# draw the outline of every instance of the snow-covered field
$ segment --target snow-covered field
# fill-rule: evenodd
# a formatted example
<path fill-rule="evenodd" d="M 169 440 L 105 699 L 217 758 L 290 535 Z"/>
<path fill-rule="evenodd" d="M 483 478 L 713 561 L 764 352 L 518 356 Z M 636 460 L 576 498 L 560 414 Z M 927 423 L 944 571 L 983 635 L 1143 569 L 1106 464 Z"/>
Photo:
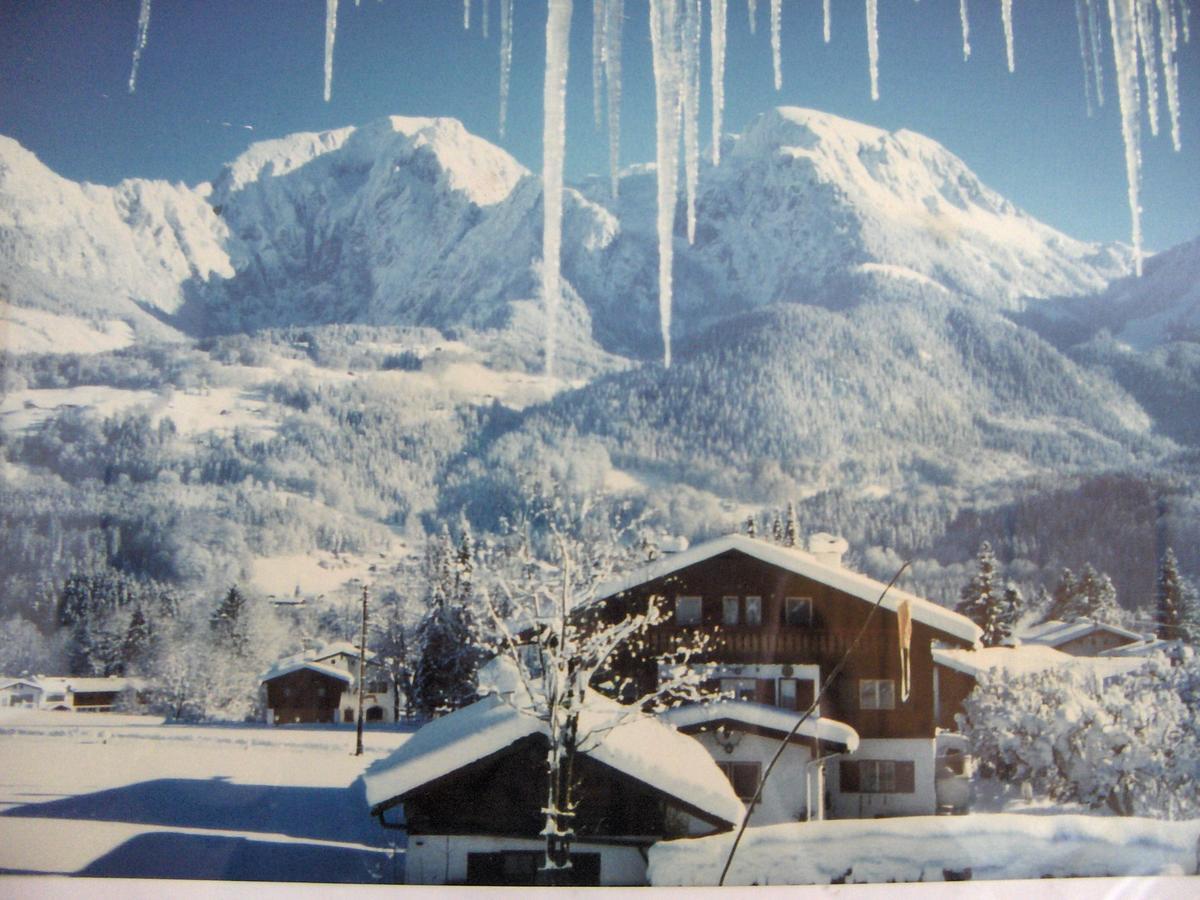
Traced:
<path fill-rule="evenodd" d="M 402 881 L 404 833 L 382 829 L 369 815 L 359 777 L 364 768 L 408 739 L 407 731 L 367 730 L 364 756 L 355 758 L 353 728 L 324 726 L 273 728 L 263 725 L 173 726 L 153 717 L 4 710 L 0 712 L 0 873 L 362 883 Z"/>

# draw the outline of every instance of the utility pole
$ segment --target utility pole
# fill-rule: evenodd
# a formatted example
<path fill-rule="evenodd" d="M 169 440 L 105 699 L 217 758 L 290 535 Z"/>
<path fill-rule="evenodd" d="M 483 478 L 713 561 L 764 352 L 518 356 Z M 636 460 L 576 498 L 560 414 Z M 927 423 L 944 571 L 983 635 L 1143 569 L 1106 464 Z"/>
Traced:
<path fill-rule="evenodd" d="M 360 757 L 363 753 L 363 725 L 365 662 L 367 630 L 368 588 L 365 584 L 362 591 L 362 602 L 361 635 L 359 649 L 357 715 L 356 720 L 356 748 L 355 755 Z"/>

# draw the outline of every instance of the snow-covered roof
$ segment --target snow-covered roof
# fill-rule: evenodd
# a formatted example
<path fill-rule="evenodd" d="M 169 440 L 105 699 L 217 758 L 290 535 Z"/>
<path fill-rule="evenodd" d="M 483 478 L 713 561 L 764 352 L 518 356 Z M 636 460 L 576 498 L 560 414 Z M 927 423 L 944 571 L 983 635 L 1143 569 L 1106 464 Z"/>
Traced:
<path fill-rule="evenodd" d="M 661 714 L 661 718 L 680 729 L 687 729 L 714 723 L 727 722 L 761 729 L 782 735 L 788 735 L 802 714 L 771 706 L 740 700 L 722 699 L 713 702 L 689 704 L 670 709 Z M 846 752 L 855 752 L 859 743 L 859 735 L 850 725 L 829 718 L 811 717 L 800 726 L 797 737 L 822 741 L 844 747 Z"/>
<path fill-rule="evenodd" d="M 38 690 L 45 690 L 36 680 L 29 678 L 0 678 L 0 690 L 8 689 L 19 685 L 23 685 L 34 688 Z"/>
<path fill-rule="evenodd" d="M 1100 651 L 1097 655 L 1101 657 L 1143 657 L 1158 652 L 1165 652 L 1174 646 L 1179 642 L 1162 640 L 1156 637 L 1148 637 L 1137 641 Z"/>
<path fill-rule="evenodd" d="M 308 658 L 319 661 L 334 656 L 342 654 L 357 658 L 359 654 L 358 646 L 348 641 L 337 641 L 326 644 L 314 653 L 310 654 Z M 376 654 L 368 649 L 365 655 L 367 661 L 372 660 Z"/>
<path fill-rule="evenodd" d="M 1056 647 L 1076 639 L 1101 631 L 1125 638 L 1129 642 L 1142 641 L 1145 636 L 1112 624 L 1102 623 L 1087 619 L 1081 619 L 1071 622 L 1065 622 L 1058 620 L 1050 620 L 1025 630 L 1019 637 L 1025 643 L 1035 643 Z"/>
<path fill-rule="evenodd" d="M 305 669 L 350 683 L 353 679 L 349 672 L 305 658 L 297 658 L 293 657 L 277 663 L 260 677 L 260 682 L 266 682 Z"/>
<path fill-rule="evenodd" d="M 735 551 L 826 585 L 872 604 L 876 602 L 885 588 L 884 584 L 869 577 L 821 560 L 811 554 L 796 548 L 784 547 L 739 534 L 731 534 L 705 542 L 680 553 L 668 555 L 601 586 L 597 592 L 597 598 L 607 598 L 730 551 Z M 966 617 L 893 586 L 887 593 L 880 606 L 894 613 L 902 601 L 907 600 L 910 604 L 914 620 L 974 645 L 982 635 L 981 629 Z"/>
<path fill-rule="evenodd" d="M 145 686 L 145 680 L 137 678 L 114 676 L 104 677 L 38 676 L 35 681 L 46 691 L 81 693 L 82 692 L 101 692 L 122 691 L 130 688 L 139 689 Z"/>
<path fill-rule="evenodd" d="M 1074 656 L 1042 644 L 1027 644 L 1016 647 L 991 647 L 974 650 L 933 648 L 933 662 L 974 677 L 984 672 L 991 673 L 1003 672 L 1013 676 L 1031 674 L 1057 668 L 1093 673 L 1102 679 L 1127 673 L 1143 665 L 1145 661 L 1137 658 L 1088 657 Z"/>
<path fill-rule="evenodd" d="M 676 798 L 712 818 L 733 825 L 740 821 L 744 809 L 729 783 L 700 743 L 650 716 L 630 715 L 630 710 L 589 691 L 588 702 L 580 721 L 580 752 L 655 789 Z M 546 724 L 531 712 L 514 707 L 495 694 L 426 724 L 390 756 L 373 764 L 364 775 L 367 803 L 373 808 L 405 797 L 423 786 L 535 735 L 549 736 Z"/>

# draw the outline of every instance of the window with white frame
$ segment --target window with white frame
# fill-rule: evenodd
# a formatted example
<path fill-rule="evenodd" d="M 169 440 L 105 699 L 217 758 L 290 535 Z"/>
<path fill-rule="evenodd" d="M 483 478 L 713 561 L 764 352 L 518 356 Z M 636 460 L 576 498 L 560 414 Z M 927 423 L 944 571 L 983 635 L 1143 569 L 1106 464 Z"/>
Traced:
<path fill-rule="evenodd" d="M 675 621 L 677 625 L 699 625 L 702 621 L 702 598 L 698 596 L 680 596 L 676 598 L 675 615 Z"/>
<path fill-rule="evenodd" d="M 744 620 L 746 625 L 761 625 L 762 621 L 762 598 L 759 596 L 745 596 Z"/>
<path fill-rule="evenodd" d="M 843 793 L 912 793 L 915 789 L 915 763 L 907 760 L 844 760 L 840 761 L 840 788 Z"/>
<path fill-rule="evenodd" d="M 786 597 L 784 604 L 784 625 L 808 627 L 812 621 L 812 599 L 808 597 Z"/>
<path fill-rule="evenodd" d="M 737 625 L 741 622 L 740 611 L 741 602 L 739 596 L 725 596 L 722 600 L 722 623 L 725 625 Z"/>
<path fill-rule="evenodd" d="M 859 679 L 859 692 L 860 708 L 866 710 L 890 710 L 895 708 L 895 685 L 893 679 Z"/>

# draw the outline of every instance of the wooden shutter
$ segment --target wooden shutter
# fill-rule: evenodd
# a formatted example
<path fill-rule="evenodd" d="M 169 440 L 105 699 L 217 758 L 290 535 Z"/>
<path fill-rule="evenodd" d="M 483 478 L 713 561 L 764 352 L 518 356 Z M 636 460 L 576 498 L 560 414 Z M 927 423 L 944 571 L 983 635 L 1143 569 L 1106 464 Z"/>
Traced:
<path fill-rule="evenodd" d="M 858 793 L 860 789 L 859 766 L 857 761 L 843 759 L 839 761 L 840 785 L 840 791 L 843 793 Z"/>
<path fill-rule="evenodd" d="M 894 763 L 895 779 L 895 793 L 915 793 L 915 764 L 911 761 L 897 761 Z"/>
<path fill-rule="evenodd" d="M 756 702 L 767 705 L 774 706 L 776 702 L 775 687 L 775 679 L 756 679 Z"/>
<path fill-rule="evenodd" d="M 815 695 L 814 682 L 808 679 L 798 679 L 796 685 L 796 710 L 802 712 L 808 710 L 812 703 Z"/>

